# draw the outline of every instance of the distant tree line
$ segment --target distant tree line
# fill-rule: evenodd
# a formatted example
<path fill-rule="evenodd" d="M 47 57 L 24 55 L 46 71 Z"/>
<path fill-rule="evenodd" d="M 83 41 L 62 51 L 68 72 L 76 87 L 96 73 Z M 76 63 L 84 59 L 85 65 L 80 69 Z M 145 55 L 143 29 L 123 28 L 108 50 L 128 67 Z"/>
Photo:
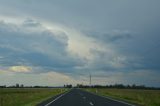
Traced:
<path fill-rule="evenodd" d="M 0 85 L 0 88 L 68 88 L 72 88 L 73 87 L 72 84 L 67 84 L 63 86 L 59 86 L 59 87 L 58 86 L 54 87 L 48 86 L 36 86 L 38 85 L 34 86 L 25 86 L 22 84 L 18 84 L 17 82 L 17 84 L 9 86 L 4 85 Z"/>
<path fill-rule="evenodd" d="M 89 86 L 87 85 L 77 84 L 77 86 L 75 87 L 80 88 L 112 88 L 125 89 L 153 89 L 157 90 L 155 89 L 160 90 L 160 88 L 158 87 L 147 87 L 144 85 L 135 85 L 137 84 L 129 85 L 118 84 L 110 85 L 104 85 L 106 86 L 102 85 L 95 85 Z"/>
<path fill-rule="evenodd" d="M 61 88 L 59 87 L 46 86 L 25 86 L 22 84 L 18 84 L 17 82 L 17 84 L 9 86 L 4 85 L 0 85 L 0 88 Z"/>
<path fill-rule="evenodd" d="M 64 88 L 72 88 L 73 87 L 72 84 L 68 84 L 70 85 L 64 85 Z"/>
<path fill-rule="evenodd" d="M 18 84 L 17 82 L 17 84 L 10 86 L 8 86 L 4 85 L 0 86 L 0 88 L 74 88 L 72 87 L 77 88 L 111 88 L 126 89 L 151 89 L 160 90 L 160 87 L 147 87 L 144 85 L 135 85 L 137 84 L 129 85 L 118 84 L 110 85 L 94 85 L 88 86 L 90 85 L 77 84 L 76 86 L 72 86 L 72 84 L 67 84 L 63 86 L 58 86 L 60 87 L 56 86 L 58 87 L 44 86 L 25 86 L 22 84 Z"/>

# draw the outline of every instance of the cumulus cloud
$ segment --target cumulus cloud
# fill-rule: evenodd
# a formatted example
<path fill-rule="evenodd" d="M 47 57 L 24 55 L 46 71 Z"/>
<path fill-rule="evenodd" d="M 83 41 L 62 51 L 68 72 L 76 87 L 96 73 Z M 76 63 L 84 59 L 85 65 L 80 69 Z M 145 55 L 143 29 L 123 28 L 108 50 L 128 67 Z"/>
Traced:
<path fill-rule="evenodd" d="M 72 55 L 67 51 L 68 43 L 68 39 L 67 35 L 63 32 L 55 33 L 39 23 L 32 20 L 26 19 L 22 24 L 18 25 L 11 23 L 7 23 L 3 21 L 1 21 L 0 26 L 0 38 L 1 36 L 0 42 L 0 46 L 1 56 L 5 57 L 0 61 L 0 65 L 9 66 L 23 65 L 30 66 L 36 66 L 44 68 L 47 67 L 53 69 L 62 69 L 67 68 L 71 69 L 75 67 L 76 66 L 84 64 L 83 60 L 76 56 Z"/>
<path fill-rule="evenodd" d="M 14 72 L 27 73 L 32 71 L 32 68 L 31 67 L 23 66 L 12 66 L 8 69 L 13 72 Z"/>

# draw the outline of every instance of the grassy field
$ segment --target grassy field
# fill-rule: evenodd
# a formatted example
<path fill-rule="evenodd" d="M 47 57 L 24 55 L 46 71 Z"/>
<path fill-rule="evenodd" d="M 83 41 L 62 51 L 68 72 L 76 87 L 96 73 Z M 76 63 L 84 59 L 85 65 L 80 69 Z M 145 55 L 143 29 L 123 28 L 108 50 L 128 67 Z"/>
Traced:
<path fill-rule="evenodd" d="M 65 89 L 61 89 L 55 88 L 57 89 L 45 88 L 19 88 L 11 89 L 5 88 L 5 89 L 0 88 L 0 106 L 34 106 L 39 103 L 55 95 L 57 95 L 63 92 L 65 92 Z"/>
<path fill-rule="evenodd" d="M 94 87 L 92 90 L 92 88 L 90 89 L 85 89 L 88 91 L 93 93 L 97 93 L 99 95 L 107 96 L 117 99 L 130 102 L 131 103 L 139 104 L 141 106 L 160 106 L 160 90 L 144 90 L 128 89 L 97 89 L 97 91 Z"/>

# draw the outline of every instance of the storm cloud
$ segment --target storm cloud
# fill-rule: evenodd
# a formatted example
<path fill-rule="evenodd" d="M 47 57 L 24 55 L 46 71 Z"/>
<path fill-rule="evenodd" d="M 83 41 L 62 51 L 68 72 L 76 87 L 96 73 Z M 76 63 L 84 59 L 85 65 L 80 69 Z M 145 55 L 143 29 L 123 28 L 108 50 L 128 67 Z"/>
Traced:
<path fill-rule="evenodd" d="M 6 66 L 12 66 L 27 65 L 35 67 L 49 68 L 54 69 L 68 68 L 72 69 L 76 66 L 80 66 L 84 64 L 84 62 L 79 58 L 70 54 L 67 51 L 68 39 L 64 32 L 57 32 L 55 33 L 48 30 L 44 27 L 39 24 L 41 23 L 37 23 L 32 20 L 26 20 L 20 25 L 11 24 L 9 23 L 1 22 L 0 27 L 0 38 L 1 36 L 0 43 L 1 41 L 0 49 L 2 57 L 1 58 L 1 65 Z"/>
<path fill-rule="evenodd" d="M 88 76 L 90 72 L 93 76 L 93 84 L 112 84 L 116 83 L 133 84 L 144 84 L 150 86 L 160 86 L 160 77 L 159 79 L 160 71 L 160 60 L 159 56 L 160 52 L 159 46 L 160 32 L 159 27 L 160 29 L 160 1 L 156 0 L 149 0 L 133 1 L 123 0 L 121 1 L 117 0 L 113 1 L 107 0 L 99 0 L 101 1 L 93 0 L 69 0 L 65 1 L 61 0 L 16 0 L 12 1 L 6 0 L 0 0 L 0 74 L 0 79 L 6 78 L 1 84 L 7 83 L 8 85 L 20 80 L 25 84 L 25 80 L 29 81 L 33 80 L 32 85 L 37 84 L 45 85 L 45 83 L 55 81 L 46 79 L 48 75 L 52 77 L 58 75 L 60 78 L 60 85 L 67 83 L 65 80 L 74 84 L 79 83 L 88 84 Z M 44 80 L 39 80 L 33 76 L 42 76 Z M 22 77 L 15 79 L 19 76 L 26 76 L 24 81 Z M 54 79 L 57 81 L 58 77 Z"/>

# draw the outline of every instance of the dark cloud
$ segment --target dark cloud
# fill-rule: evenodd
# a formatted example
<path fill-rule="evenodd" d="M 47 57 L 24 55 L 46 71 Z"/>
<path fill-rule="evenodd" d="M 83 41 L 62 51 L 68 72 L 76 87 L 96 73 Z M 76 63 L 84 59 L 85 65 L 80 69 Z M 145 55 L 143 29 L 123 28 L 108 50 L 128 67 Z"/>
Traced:
<path fill-rule="evenodd" d="M 97 40 L 100 40 L 101 43 L 102 41 L 107 43 L 121 40 L 131 39 L 132 37 L 131 33 L 128 31 L 114 30 L 115 31 L 111 31 L 107 33 L 106 31 L 106 33 L 98 32 L 93 32 L 95 31 L 91 32 L 88 32 L 86 33 L 88 37 L 91 37 Z"/>
<path fill-rule="evenodd" d="M 35 67 L 41 67 L 43 71 L 44 70 L 47 71 L 47 69 L 58 69 L 63 71 L 63 69 L 70 69 L 70 70 L 77 66 L 80 66 L 84 64 L 84 61 L 78 57 L 69 54 L 67 51 L 68 40 L 66 35 L 64 33 L 60 33 L 64 35 L 58 36 L 52 32 L 48 31 L 50 30 L 44 29 L 42 30 L 43 27 L 40 28 L 40 30 L 36 31 L 24 32 L 27 31 L 25 27 L 22 26 L 25 24 L 18 26 L 13 24 L 9 25 L 4 22 L 0 24 L 0 55 L 4 57 L 0 62 L 1 65 L 6 66 L 26 65 L 32 66 Z M 28 21 L 23 22 L 28 25 L 27 28 L 33 27 L 39 29 L 39 24 L 38 24 L 32 20 Z M 9 26 L 14 26 L 14 28 L 13 28 Z"/>
<path fill-rule="evenodd" d="M 122 70 L 123 75 L 116 81 L 124 81 L 123 78 L 130 73 L 138 72 L 135 70 L 143 70 L 142 75 L 134 81 L 136 82 L 141 81 L 149 85 L 154 82 L 148 82 L 152 78 L 148 76 L 143 76 L 143 73 L 148 72 L 148 73 L 152 72 L 157 75 L 159 74 L 160 66 L 160 60 L 159 56 L 160 52 L 159 46 L 160 32 L 160 11 L 159 0 L 148 0 L 134 1 L 124 0 L 122 1 L 118 0 L 114 1 L 104 0 L 96 1 L 98 0 L 66 0 L 68 1 L 60 0 L 13 0 L 15 1 L 7 0 L 0 0 L 0 20 L 5 20 L 6 22 L 0 21 L 0 65 L 6 66 L 19 65 L 27 65 L 36 67 L 40 70 L 57 70 L 63 72 L 67 72 L 73 76 L 86 73 L 88 70 L 94 73 L 99 74 L 110 72 L 116 73 L 112 75 L 113 79 L 117 77 L 115 74 Z M 44 23 L 59 27 L 68 28 L 67 30 L 54 33 L 48 29 L 43 25 Z M 133 77 L 124 79 L 129 80 L 131 84 L 133 78 L 134 80 L 139 73 Z M 28 18 L 23 23 L 19 23 L 26 18 Z M 72 29 L 74 33 L 66 33 L 67 31 L 72 32 Z M 71 50 L 68 52 L 68 46 Z M 74 52 L 79 54 L 75 56 Z M 159 78 L 156 75 L 158 83 Z M 83 40 L 79 40 L 79 38 L 83 38 Z M 83 35 L 78 37 L 77 35 Z M 144 80 L 148 78 L 148 81 Z M 80 54 L 81 57 L 77 56 Z M 87 40 L 83 42 L 84 39 Z"/>
<path fill-rule="evenodd" d="M 139 70 L 148 70 L 146 69 L 152 70 L 156 70 L 156 71 L 160 70 L 160 64 L 159 66 L 160 60 L 160 58 L 158 58 L 158 54 L 160 53 L 160 49 L 158 49 L 158 48 L 160 44 L 158 40 L 159 39 L 160 39 L 158 35 L 160 34 L 160 32 L 155 30 L 156 32 L 153 31 L 153 29 L 149 29 L 142 33 L 137 32 L 123 31 L 118 30 L 114 31 L 111 31 L 107 33 L 102 34 L 102 32 L 85 32 L 89 38 L 94 39 L 95 43 L 97 43 L 99 42 L 109 47 L 110 48 L 106 48 L 106 51 L 100 51 L 95 49 L 91 50 L 91 53 L 95 55 L 95 59 L 92 62 L 89 67 L 93 69 L 90 70 L 94 70 L 113 71 L 126 70 L 130 71 Z M 113 54 L 112 52 L 106 52 L 109 50 L 113 50 Z"/>

